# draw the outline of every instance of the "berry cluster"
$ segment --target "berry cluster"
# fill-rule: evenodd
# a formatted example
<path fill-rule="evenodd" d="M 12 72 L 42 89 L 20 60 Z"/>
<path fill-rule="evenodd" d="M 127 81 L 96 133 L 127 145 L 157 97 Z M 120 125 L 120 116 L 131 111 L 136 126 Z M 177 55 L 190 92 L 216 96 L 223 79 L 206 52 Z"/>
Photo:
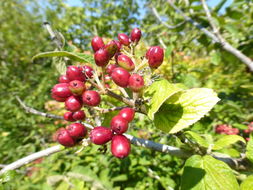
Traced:
<path fill-rule="evenodd" d="M 82 108 L 95 109 L 100 104 L 101 100 L 100 94 L 106 94 L 106 89 L 109 89 L 108 81 L 113 81 L 116 86 L 123 88 L 129 88 L 132 93 L 139 94 L 145 86 L 145 81 L 139 69 L 144 65 L 136 64 L 136 58 L 133 52 L 142 36 L 141 30 L 134 28 L 131 32 L 130 36 L 122 33 L 118 35 L 118 40 L 112 40 L 106 44 L 104 42 L 102 38 L 97 36 L 92 39 L 91 44 L 94 54 L 94 59 L 97 67 L 92 69 L 89 65 L 79 66 L 68 66 L 65 75 L 59 76 L 59 83 L 54 86 L 51 91 L 52 98 L 60 102 L 65 102 L 65 107 L 67 111 L 64 115 L 64 119 L 71 122 L 76 122 L 64 128 L 59 129 L 56 134 L 57 141 L 68 148 L 76 144 L 87 135 L 87 128 L 80 122 L 86 119 L 86 115 Z M 110 128 L 102 126 L 97 126 L 92 129 L 89 134 L 90 140 L 93 143 L 99 145 L 103 145 L 110 141 L 111 141 L 111 151 L 113 155 L 119 158 L 125 158 L 130 152 L 131 146 L 129 140 L 123 135 L 128 129 L 129 122 L 131 122 L 134 118 L 135 108 L 126 107 L 120 110 L 119 114 L 113 117 L 110 124 Z M 158 68 L 162 64 L 164 57 L 164 50 L 158 46 L 154 46 L 149 48 L 144 59 L 151 70 Z M 102 82 L 98 81 L 102 79 Z M 110 64 L 109 62 L 114 62 Z"/>
<path fill-rule="evenodd" d="M 239 133 L 239 129 L 235 128 L 232 127 L 232 126 L 225 124 L 219 124 L 221 125 L 217 125 L 215 129 L 215 132 L 219 134 L 235 135 L 237 135 Z"/>

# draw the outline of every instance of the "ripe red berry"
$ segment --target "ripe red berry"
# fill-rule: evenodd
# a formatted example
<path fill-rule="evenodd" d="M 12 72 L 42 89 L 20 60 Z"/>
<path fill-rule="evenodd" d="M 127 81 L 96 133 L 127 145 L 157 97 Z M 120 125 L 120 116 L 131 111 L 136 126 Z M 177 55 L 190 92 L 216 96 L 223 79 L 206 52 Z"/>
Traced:
<path fill-rule="evenodd" d="M 80 97 L 74 96 L 70 96 L 65 102 L 65 108 L 70 111 L 73 112 L 80 110 L 82 106 L 82 102 Z"/>
<path fill-rule="evenodd" d="M 119 35 L 118 33 L 118 39 L 120 43 L 126 46 L 129 46 L 130 45 L 130 41 L 129 37 L 125 34 L 124 33 L 120 33 Z"/>
<path fill-rule="evenodd" d="M 129 87 L 132 91 L 137 92 L 141 91 L 142 90 L 144 86 L 144 82 L 143 77 L 138 74 L 132 74 L 129 79 Z"/>
<path fill-rule="evenodd" d="M 91 42 L 92 48 L 94 52 L 98 51 L 100 48 L 104 47 L 104 43 L 102 38 L 97 36 L 95 36 L 92 40 Z"/>
<path fill-rule="evenodd" d="M 93 72 L 94 72 L 93 68 L 92 68 L 89 66 L 85 65 L 81 67 L 82 72 L 85 74 L 86 79 L 94 77 L 93 76 Z"/>
<path fill-rule="evenodd" d="M 60 84 L 61 83 L 66 83 L 70 82 L 66 75 L 61 75 L 58 80 Z"/>
<path fill-rule="evenodd" d="M 133 62 L 128 56 L 121 54 L 122 55 L 118 55 L 117 58 L 117 63 L 123 68 L 129 71 L 133 71 L 135 68 L 135 66 Z"/>
<path fill-rule="evenodd" d="M 67 121 L 71 121 L 72 122 L 76 120 L 73 118 L 73 113 L 71 112 L 65 112 L 63 117 L 65 117 L 63 118 Z"/>
<path fill-rule="evenodd" d="M 135 114 L 135 110 L 131 108 L 130 108 L 126 107 L 128 108 L 123 108 L 119 113 L 118 115 L 120 116 L 129 122 L 131 122 L 134 118 Z"/>
<path fill-rule="evenodd" d="M 103 48 L 102 48 L 97 51 L 96 52 L 94 55 L 94 59 L 97 66 L 105 67 L 109 62 L 110 58 L 110 54 Z"/>
<path fill-rule="evenodd" d="M 117 135 L 113 136 L 111 144 L 111 151 L 114 156 L 118 158 L 121 158 L 122 159 L 128 156 L 130 152 L 131 149 L 131 145 L 129 140 L 123 135 Z"/>
<path fill-rule="evenodd" d="M 151 47 L 147 50 L 147 51 L 145 55 L 146 59 L 150 58 L 149 57 L 149 54 L 150 52 L 154 47 L 155 46 Z"/>
<path fill-rule="evenodd" d="M 79 123 L 73 123 L 66 127 L 66 129 L 71 137 L 75 140 L 78 140 L 86 136 L 87 132 L 87 130 L 85 126 Z"/>
<path fill-rule="evenodd" d="M 109 130 L 111 129 L 106 127 L 100 126 L 98 127 L 96 127 L 92 129 L 90 133 L 90 137 L 91 141 L 95 144 L 100 145 L 104 144 L 108 142 L 112 139 L 113 134 L 111 130 Z"/>
<path fill-rule="evenodd" d="M 83 73 L 81 68 L 76 66 L 69 66 L 67 69 L 66 74 L 68 78 L 70 81 L 74 80 L 78 80 L 82 82 L 84 82 L 86 79 L 84 73 Z"/>
<path fill-rule="evenodd" d="M 62 129 L 58 131 L 57 141 L 62 145 L 67 147 L 71 147 L 75 145 L 75 143 L 74 139 L 70 136 L 69 132 L 65 129 Z"/>
<path fill-rule="evenodd" d="M 134 28 L 131 32 L 130 37 L 132 42 L 138 43 L 142 35 L 141 30 L 138 28 Z"/>
<path fill-rule="evenodd" d="M 128 127 L 128 121 L 121 117 L 122 116 L 116 115 L 118 116 L 114 116 L 112 119 L 110 124 L 112 131 L 118 134 L 121 134 L 127 131 Z"/>
<path fill-rule="evenodd" d="M 128 86 L 128 82 L 130 75 L 128 71 L 120 67 L 116 68 L 115 68 L 112 73 L 111 75 L 112 79 L 118 86 L 123 87 L 124 87 L 124 88 Z"/>
<path fill-rule="evenodd" d="M 164 57 L 164 51 L 161 47 L 157 46 L 153 46 L 155 47 L 151 47 L 148 51 L 146 55 L 148 58 L 148 62 L 150 67 L 153 68 L 157 68 L 162 64 Z"/>
<path fill-rule="evenodd" d="M 75 95 L 81 95 L 85 89 L 86 88 L 84 82 L 78 81 L 79 80 L 74 80 L 69 83 L 69 88 L 71 92 Z"/>
<path fill-rule="evenodd" d="M 108 44 L 106 44 L 104 48 L 109 54 L 110 58 L 112 58 L 118 50 L 118 46 L 115 40 L 110 41 Z"/>
<path fill-rule="evenodd" d="M 72 117 L 75 121 L 80 120 L 84 120 L 86 116 L 84 111 L 83 110 L 79 110 L 79 111 L 74 112 L 72 116 Z"/>
<path fill-rule="evenodd" d="M 95 106 L 99 105 L 99 104 L 101 100 L 99 93 L 95 91 L 87 90 L 89 91 L 85 91 L 82 96 L 82 99 L 84 103 L 85 104 L 89 106 Z"/>
<path fill-rule="evenodd" d="M 117 69 L 117 65 L 113 64 L 109 64 L 106 68 L 106 74 L 107 72 L 110 76 L 112 72 L 116 67 Z"/>
<path fill-rule="evenodd" d="M 121 47 L 121 43 L 119 41 L 115 40 L 117 47 L 117 52 L 120 52 Z"/>
<path fill-rule="evenodd" d="M 68 85 L 69 87 L 68 83 L 60 83 L 58 84 L 57 84 L 52 88 L 51 92 L 52 98 L 53 98 L 58 101 L 62 102 L 66 100 L 66 99 L 72 95 L 71 90 L 70 92 Z"/>

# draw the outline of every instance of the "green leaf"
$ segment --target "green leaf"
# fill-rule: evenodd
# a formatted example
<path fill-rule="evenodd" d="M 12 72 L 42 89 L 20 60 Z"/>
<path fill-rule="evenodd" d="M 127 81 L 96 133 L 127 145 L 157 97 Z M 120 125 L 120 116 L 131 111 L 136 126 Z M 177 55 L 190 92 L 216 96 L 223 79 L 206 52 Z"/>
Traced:
<path fill-rule="evenodd" d="M 17 173 L 15 170 L 10 170 L 6 171 L 2 176 L 1 175 L 0 182 L 8 182 L 12 180 L 16 177 Z"/>
<path fill-rule="evenodd" d="M 253 164 L 253 140 L 251 137 L 250 140 L 247 144 L 246 151 L 246 156 Z"/>
<path fill-rule="evenodd" d="M 208 148 L 209 145 L 205 139 L 203 138 L 198 134 L 194 132 L 190 131 L 186 131 L 185 134 L 188 135 L 193 139 L 194 139 L 195 142 L 199 144 L 199 145 L 203 147 Z"/>
<path fill-rule="evenodd" d="M 170 46 L 167 46 L 165 53 L 165 57 L 167 57 L 168 58 L 171 54 L 174 48 L 174 46 L 172 45 L 168 45 Z"/>
<path fill-rule="evenodd" d="M 91 63 L 94 64 L 94 60 L 92 55 L 90 55 L 82 53 L 78 53 L 63 51 L 53 51 L 51 52 L 46 52 L 40 53 L 34 56 L 32 59 L 33 60 L 40 58 L 47 57 L 67 57 L 72 60 L 75 61 L 83 62 L 87 63 Z"/>
<path fill-rule="evenodd" d="M 159 111 L 155 113 L 154 120 L 155 126 L 165 132 L 175 133 L 183 129 L 188 127 L 200 119 L 211 110 L 214 106 L 219 100 L 216 93 L 212 89 L 202 88 L 196 88 L 188 90 L 181 91 L 177 93 L 172 96 L 160 107 Z"/>
<path fill-rule="evenodd" d="M 223 148 L 233 144 L 237 142 L 238 141 L 242 141 L 240 142 L 246 143 L 246 142 L 243 137 L 236 135 L 228 135 L 224 136 L 220 139 L 214 143 L 214 145 L 212 149 L 215 150 L 219 150 Z"/>
<path fill-rule="evenodd" d="M 181 190 L 239 190 L 239 186 L 235 176 L 234 175 L 232 170 L 230 169 L 228 165 L 223 162 L 216 159 L 211 156 L 207 155 L 203 157 L 199 155 L 194 155 L 188 159 L 185 164 L 181 182 Z"/>
<path fill-rule="evenodd" d="M 166 80 L 163 79 L 155 82 L 146 89 L 145 93 L 145 97 L 150 98 L 151 98 L 151 100 L 148 106 L 148 116 L 152 121 L 154 118 L 154 114 L 158 111 L 161 106 L 169 97 L 178 92 L 182 90 L 176 86 L 172 84 Z"/>
<path fill-rule="evenodd" d="M 242 182 L 240 186 L 240 190 L 252 190 L 253 186 L 253 175 L 248 176 L 243 182 Z"/>

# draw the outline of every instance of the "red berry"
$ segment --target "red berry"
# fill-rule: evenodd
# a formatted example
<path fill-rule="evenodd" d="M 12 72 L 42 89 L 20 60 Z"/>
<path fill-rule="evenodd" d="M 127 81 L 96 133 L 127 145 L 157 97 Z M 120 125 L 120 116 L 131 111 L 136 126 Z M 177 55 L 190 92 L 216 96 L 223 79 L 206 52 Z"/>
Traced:
<path fill-rule="evenodd" d="M 57 141 L 62 145 L 67 147 L 71 147 L 75 145 L 75 143 L 74 139 L 70 136 L 69 132 L 65 129 L 62 129 L 58 131 Z"/>
<path fill-rule="evenodd" d="M 90 137 L 91 141 L 95 144 L 100 145 L 104 144 L 108 142 L 112 139 L 113 134 L 111 130 L 109 130 L 111 129 L 106 127 L 100 126 L 98 127 L 96 127 L 92 129 L 90 133 Z"/>
<path fill-rule="evenodd" d="M 155 47 L 150 47 L 147 51 L 145 56 L 147 60 L 149 57 L 149 55 L 150 51 Z"/>
<path fill-rule="evenodd" d="M 74 112 L 72 116 L 75 121 L 80 120 L 84 120 L 86 116 L 84 111 L 80 110 L 75 112 Z"/>
<path fill-rule="evenodd" d="M 60 83 L 58 84 L 57 84 L 52 88 L 51 92 L 52 98 L 53 98 L 58 101 L 62 102 L 66 100 L 66 99 L 72 95 L 71 90 L 70 92 L 68 85 L 69 87 L 68 83 Z"/>
<path fill-rule="evenodd" d="M 71 137 L 76 140 L 78 140 L 86 136 L 87 132 L 87 130 L 85 126 L 79 123 L 73 123 L 66 127 L 66 129 Z"/>
<path fill-rule="evenodd" d="M 141 30 L 137 28 L 134 28 L 131 32 L 130 37 L 132 42 L 138 43 L 142 35 Z"/>
<path fill-rule="evenodd" d="M 129 79 L 129 87 L 132 91 L 137 92 L 141 91 L 142 90 L 144 86 L 144 82 L 143 77 L 138 74 L 132 74 Z"/>
<path fill-rule="evenodd" d="M 70 82 L 66 75 L 61 75 L 58 80 L 60 84 L 61 83 L 66 83 Z"/>
<path fill-rule="evenodd" d="M 63 118 L 67 121 L 71 121 L 72 122 L 76 120 L 73 118 L 73 113 L 71 112 L 65 112 L 63 117 L 65 117 Z"/>
<path fill-rule="evenodd" d="M 113 64 L 109 64 L 106 69 L 106 74 L 107 72 L 110 76 L 112 72 L 116 67 L 117 69 L 117 65 Z"/>
<path fill-rule="evenodd" d="M 129 37 L 125 34 L 124 33 L 120 33 L 119 35 L 118 33 L 118 39 L 120 43 L 126 46 L 129 46 L 130 45 L 130 41 Z"/>
<path fill-rule="evenodd" d="M 117 135 L 113 136 L 111 144 L 111 151 L 114 156 L 118 158 L 121 158 L 122 159 L 128 156 L 130 152 L 131 149 L 131 145 L 129 140 L 123 135 Z"/>
<path fill-rule="evenodd" d="M 110 58 L 110 54 L 103 48 L 102 48 L 97 51 L 96 52 L 94 55 L 94 59 L 97 66 L 105 67 L 109 62 Z"/>
<path fill-rule="evenodd" d="M 246 141 L 250 141 L 250 138 L 245 138 Z"/>
<path fill-rule="evenodd" d="M 128 127 L 128 121 L 121 117 L 122 116 L 116 115 L 118 116 L 114 116 L 112 119 L 110 124 L 112 131 L 118 134 L 121 134 L 127 131 Z"/>
<path fill-rule="evenodd" d="M 133 71 L 135 68 L 135 66 L 133 62 L 128 56 L 121 54 L 122 55 L 118 55 L 117 58 L 117 63 L 123 68 L 129 71 Z"/>
<path fill-rule="evenodd" d="M 118 50 L 118 46 L 115 40 L 110 41 L 108 44 L 106 44 L 104 48 L 109 54 L 110 58 L 112 58 Z"/>
<path fill-rule="evenodd" d="M 100 48 L 104 47 L 104 43 L 102 38 L 97 36 L 95 36 L 92 40 L 91 42 L 92 48 L 94 52 L 98 51 Z"/>
<path fill-rule="evenodd" d="M 82 99 L 84 103 L 85 104 L 89 106 L 95 106 L 99 105 L 99 104 L 101 100 L 99 93 L 95 91 L 87 90 L 89 91 L 85 91 L 82 96 Z"/>
<path fill-rule="evenodd" d="M 135 113 L 134 109 L 130 108 L 126 107 L 128 108 L 123 108 L 119 113 L 118 115 L 120 116 L 129 122 L 130 122 L 134 119 Z"/>
<path fill-rule="evenodd" d="M 155 47 L 151 47 L 150 50 L 149 49 L 146 55 L 148 56 L 148 62 L 150 67 L 153 68 L 157 68 L 162 64 L 164 57 L 164 51 L 161 47 L 157 46 L 153 46 Z"/>
<path fill-rule="evenodd" d="M 80 97 L 74 96 L 70 96 L 65 102 L 65 108 L 70 111 L 73 112 L 80 110 L 82 106 L 82 102 Z"/>
<path fill-rule="evenodd" d="M 82 69 L 76 66 L 69 66 L 67 69 L 66 74 L 68 78 L 70 81 L 74 80 L 78 80 L 82 82 L 84 82 L 86 79 L 84 73 L 83 74 Z"/>
<path fill-rule="evenodd" d="M 117 45 L 117 52 L 120 52 L 121 47 L 121 43 L 119 41 L 115 40 L 115 41 Z"/>
<path fill-rule="evenodd" d="M 120 67 L 116 68 L 115 68 L 112 73 L 111 75 L 112 79 L 118 86 L 123 87 L 127 87 L 128 85 L 128 81 L 130 76 L 129 72 L 124 69 Z"/>
<path fill-rule="evenodd" d="M 85 89 L 86 88 L 84 82 L 78 81 L 79 80 L 74 80 L 69 83 L 69 88 L 71 92 L 75 95 L 81 95 Z"/>
<path fill-rule="evenodd" d="M 86 79 L 94 77 L 93 76 L 93 72 L 94 72 L 93 68 L 92 68 L 89 66 L 85 65 L 81 67 L 82 72 L 85 74 Z"/>

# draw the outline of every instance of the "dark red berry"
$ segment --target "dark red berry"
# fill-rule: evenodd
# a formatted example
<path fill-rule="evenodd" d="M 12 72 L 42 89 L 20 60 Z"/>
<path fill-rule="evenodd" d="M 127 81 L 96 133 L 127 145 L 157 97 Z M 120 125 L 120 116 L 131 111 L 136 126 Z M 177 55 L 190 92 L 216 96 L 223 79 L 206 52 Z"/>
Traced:
<path fill-rule="evenodd" d="M 135 110 L 132 108 L 130 108 L 126 107 L 128 108 L 123 108 L 119 113 L 118 115 L 120 116 L 129 122 L 131 122 L 134 118 L 135 114 Z"/>
<path fill-rule="evenodd" d="M 118 158 L 121 158 L 122 159 L 128 156 L 130 152 L 131 149 L 131 145 L 129 140 L 123 135 L 117 135 L 113 136 L 111 144 L 111 151 L 114 156 Z"/>
<path fill-rule="evenodd" d="M 148 50 L 147 54 L 149 66 L 152 68 L 157 68 L 162 64 L 164 57 L 164 51 L 161 47 L 157 46 L 153 46 L 155 47 L 151 47 L 150 50 Z"/>
<path fill-rule="evenodd" d="M 129 71 L 133 71 L 135 68 L 135 66 L 133 62 L 128 56 L 121 54 L 122 55 L 118 55 L 117 58 L 117 63 L 123 68 Z"/>
<path fill-rule="evenodd" d="M 132 74 L 129 79 L 129 87 L 132 91 L 137 92 L 141 91 L 142 90 L 144 86 L 144 82 L 143 77 L 138 74 Z"/>
<path fill-rule="evenodd" d="M 87 132 L 87 130 L 85 126 L 79 123 L 73 123 L 66 127 L 66 129 L 71 137 L 75 140 L 78 140 L 86 136 Z"/>
<path fill-rule="evenodd" d="M 67 76 L 65 75 L 61 75 L 58 80 L 60 84 L 61 83 L 66 83 L 70 82 Z"/>
<path fill-rule="evenodd" d="M 74 96 L 70 96 L 65 102 L 65 108 L 70 111 L 73 112 L 80 110 L 82 107 L 82 102 L 80 97 Z"/>
<path fill-rule="evenodd" d="M 94 55 L 94 59 L 97 66 L 105 67 L 109 62 L 110 58 L 110 56 L 108 52 L 103 48 L 102 48 L 97 51 L 96 52 Z"/>
<path fill-rule="evenodd" d="M 63 117 L 65 117 L 63 118 L 67 121 L 71 121 L 72 122 L 76 120 L 73 118 L 73 113 L 71 112 L 65 112 Z"/>
<path fill-rule="evenodd" d="M 112 58 L 118 50 L 118 48 L 117 44 L 115 40 L 110 41 L 108 44 L 106 44 L 104 48 L 109 54 L 110 58 Z"/>
<path fill-rule="evenodd" d="M 124 87 L 124 88 L 128 86 L 128 82 L 130 75 L 128 71 L 120 67 L 116 68 L 115 68 L 112 73 L 111 76 L 113 80 L 118 86 L 123 87 Z"/>
<path fill-rule="evenodd" d="M 75 66 L 69 66 L 67 69 L 66 74 L 68 78 L 70 81 L 74 80 L 78 80 L 82 82 L 84 82 L 86 80 L 85 75 L 82 71 L 83 70 L 79 67 Z"/>
<path fill-rule="evenodd" d="M 75 95 L 80 95 L 84 92 L 86 87 L 85 86 L 84 82 L 78 81 L 79 80 L 74 80 L 69 83 L 69 88 L 71 92 Z"/>
<path fill-rule="evenodd" d="M 62 145 L 67 147 L 71 147 L 75 145 L 75 143 L 74 139 L 70 136 L 69 132 L 65 129 L 62 129 L 58 131 L 57 141 Z"/>
<path fill-rule="evenodd" d="M 121 48 L 121 43 L 119 41 L 115 40 L 115 41 L 117 45 L 117 52 L 120 52 Z"/>
<path fill-rule="evenodd" d="M 86 116 L 84 111 L 80 110 L 75 112 L 74 112 L 72 116 L 72 117 L 75 121 L 80 120 L 84 120 Z"/>
<path fill-rule="evenodd" d="M 114 116 L 112 119 L 110 124 L 112 131 L 118 134 L 121 134 L 127 131 L 128 127 L 128 121 L 121 117 L 122 116 L 116 115 L 118 116 Z"/>
<path fill-rule="evenodd" d="M 138 43 L 142 35 L 141 30 L 138 28 L 134 28 L 131 32 L 130 37 L 132 42 Z"/>
<path fill-rule="evenodd" d="M 91 42 L 92 48 L 94 52 L 98 51 L 100 48 L 104 47 L 104 43 L 102 38 L 97 36 L 95 36 L 92 40 Z"/>
<path fill-rule="evenodd" d="M 81 67 L 82 72 L 85 74 L 86 79 L 94 77 L 93 76 L 93 72 L 94 72 L 93 68 L 92 68 L 89 66 L 85 65 Z"/>
<path fill-rule="evenodd" d="M 106 68 L 106 74 L 107 72 L 110 76 L 112 72 L 116 67 L 117 69 L 117 65 L 113 64 L 109 64 Z"/>
<path fill-rule="evenodd" d="M 99 105 L 99 104 L 101 100 L 99 93 L 95 91 L 87 90 L 89 91 L 85 91 L 82 96 L 82 99 L 84 103 L 85 104 L 89 106 L 95 106 Z"/>
<path fill-rule="evenodd" d="M 100 126 L 98 127 L 96 127 L 92 129 L 90 133 L 90 137 L 91 141 L 95 144 L 100 145 L 104 144 L 108 142 L 112 139 L 113 134 L 111 130 L 109 130 L 111 129 L 106 127 Z"/>
<path fill-rule="evenodd" d="M 146 59 L 150 58 L 149 57 L 149 54 L 150 52 L 154 47 L 155 46 L 151 47 L 147 50 L 147 51 L 145 55 Z"/>
<path fill-rule="evenodd" d="M 126 46 L 129 46 L 130 45 L 130 41 L 129 37 L 125 34 L 124 33 L 120 33 L 119 35 L 118 33 L 118 39 L 120 43 Z"/>
<path fill-rule="evenodd" d="M 62 102 L 66 100 L 66 99 L 72 95 L 71 90 L 70 92 L 68 85 L 69 87 L 68 83 L 60 83 L 58 84 L 57 84 L 52 88 L 51 92 L 52 98 L 53 98 L 58 101 Z"/>

